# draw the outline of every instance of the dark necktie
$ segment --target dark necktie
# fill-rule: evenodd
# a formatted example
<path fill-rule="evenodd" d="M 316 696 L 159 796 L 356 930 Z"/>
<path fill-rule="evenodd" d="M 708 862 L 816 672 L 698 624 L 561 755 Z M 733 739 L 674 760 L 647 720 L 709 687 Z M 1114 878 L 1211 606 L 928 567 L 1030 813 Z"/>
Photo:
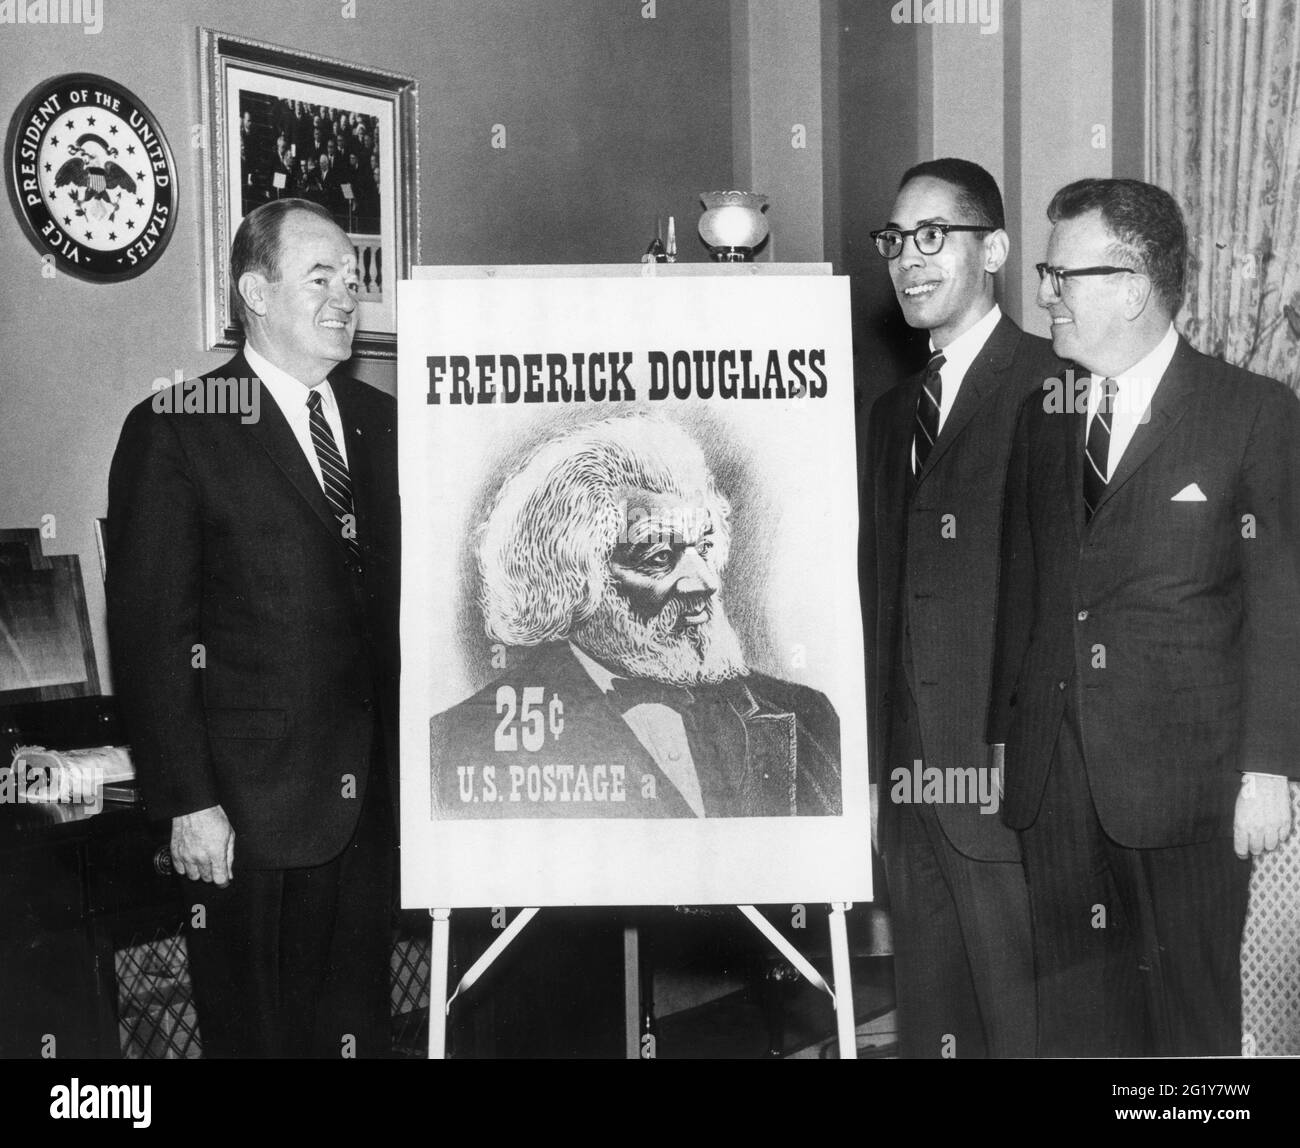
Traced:
<path fill-rule="evenodd" d="M 935 351 L 930 358 L 916 408 L 914 435 L 914 474 L 919 474 L 937 438 L 939 431 L 940 407 L 942 395 L 942 381 L 940 370 L 946 361 L 942 351 Z"/>
<path fill-rule="evenodd" d="M 1111 378 L 1105 378 L 1102 383 L 1097 410 L 1091 422 L 1085 446 L 1085 461 L 1083 487 L 1086 520 L 1090 521 L 1105 492 L 1108 470 L 1114 403 L 1118 388 L 1117 382 Z"/>
<path fill-rule="evenodd" d="M 327 500 L 340 526 L 340 537 L 354 558 L 360 561 L 361 553 L 357 539 L 356 522 L 349 472 L 339 451 L 323 411 L 321 394 L 315 388 L 309 392 L 308 399 L 310 430 L 320 468 Z"/>
<path fill-rule="evenodd" d="M 695 697 L 690 689 L 641 678 L 611 678 L 608 700 L 621 715 L 638 704 L 665 704 L 680 713 L 684 713 L 694 705 Z"/>

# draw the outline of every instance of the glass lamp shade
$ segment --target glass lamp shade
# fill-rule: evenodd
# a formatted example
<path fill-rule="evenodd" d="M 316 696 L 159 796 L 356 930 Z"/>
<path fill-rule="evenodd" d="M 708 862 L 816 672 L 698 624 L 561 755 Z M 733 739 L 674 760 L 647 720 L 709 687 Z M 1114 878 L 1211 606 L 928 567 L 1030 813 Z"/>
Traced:
<path fill-rule="evenodd" d="M 706 208 L 698 223 L 700 236 L 719 260 L 741 261 L 751 259 L 753 252 L 769 234 L 770 225 L 762 210 L 768 205 L 768 197 L 761 194 L 734 190 L 701 193 L 700 199 Z"/>

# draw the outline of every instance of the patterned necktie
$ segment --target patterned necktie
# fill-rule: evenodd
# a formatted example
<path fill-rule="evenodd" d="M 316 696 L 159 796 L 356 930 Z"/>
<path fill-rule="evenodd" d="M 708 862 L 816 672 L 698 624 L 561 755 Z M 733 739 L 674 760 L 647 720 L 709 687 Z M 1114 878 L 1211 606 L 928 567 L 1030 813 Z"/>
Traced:
<path fill-rule="evenodd" d="M 309 392 L 307 401 L 311 434 L 321 472 L 326 497 L 340 525 L 340 537 L 353 557 L 359 561 L 362 555 L 357 541 L 356 522 L 350 476 L 322 409 L 322 395 L 314 389 Z"/>
<path fill-rule="evenodd" d="M 939 433 L 940 406 L 942 395 L 942 381 L 940 370 L 946 361 L 942 351 L 935 351 L 930 358 L 922 388 L 917 401 L 913 444 L 914 448 L 914 474 L 920 473 Z"/>
<path fill-rule="evenodd" d="M 1086 520 L 1090 521 L 1104 493 L 1108 480 L 1108 466 L 1112 427 L 1112 414 L 1118 389 L 1116 380 L 1107 378 L 1103 381 L 1097 409 L 1090 426 L 1086 440 L 1083 490 Z"/>

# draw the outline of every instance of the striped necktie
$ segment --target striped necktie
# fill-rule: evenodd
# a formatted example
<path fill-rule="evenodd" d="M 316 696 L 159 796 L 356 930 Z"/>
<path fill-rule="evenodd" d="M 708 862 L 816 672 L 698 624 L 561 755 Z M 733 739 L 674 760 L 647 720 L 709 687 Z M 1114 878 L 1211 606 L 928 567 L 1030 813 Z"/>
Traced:
<path fill-rule="evenodd" d="M 1108 471 L 1114 403 L 1118 390 L 1118 383 L 1112 377 L 1103 380 L 1097 409 L 1089 428 L 1085 446 L 1085 462 L 1083 488 L 1086 520 L 1090 521 L 1104 493 L 1108 480 Z"/>
<path fill-rule="evenodd" d="M 939 433 L 940 408 L 942 394 L 942 380 L 940 371 L 946 360 L 941 351 L 935 351 L 929 361 L 916 409 L 913 445 L 914 449 L 914 474 L 920 473 Z"/>
<path fill-rule="evenodd" d="M 322 406 L 322 396 L 318 390 L 311 389 L 307 401 L 311 434 L 321 472 L 325 495 L 340 526 L 340 536 L 352 556 L 359 561 L 362 554 L 357 540 L 356 523 L 350 476 L 324 414 Z"/>

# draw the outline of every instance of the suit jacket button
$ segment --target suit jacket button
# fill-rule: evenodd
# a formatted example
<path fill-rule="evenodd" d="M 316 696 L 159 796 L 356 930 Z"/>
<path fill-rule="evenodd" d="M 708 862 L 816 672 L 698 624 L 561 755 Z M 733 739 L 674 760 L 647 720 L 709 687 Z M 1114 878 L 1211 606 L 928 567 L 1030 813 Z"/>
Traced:
<path fill-rule="evenodd" d="M 1067 690 L 1068 681 L 1063 679 L 1058 682 L 1058 690 L 1063 691 Z"/>
<path fill-rule="evenodd" d="M 1078 612 L 1077 617 L 1078 621 L 1082 622 L 1087 620 L 1089 616 L 1089 612 L 1086 608 Z"/>

